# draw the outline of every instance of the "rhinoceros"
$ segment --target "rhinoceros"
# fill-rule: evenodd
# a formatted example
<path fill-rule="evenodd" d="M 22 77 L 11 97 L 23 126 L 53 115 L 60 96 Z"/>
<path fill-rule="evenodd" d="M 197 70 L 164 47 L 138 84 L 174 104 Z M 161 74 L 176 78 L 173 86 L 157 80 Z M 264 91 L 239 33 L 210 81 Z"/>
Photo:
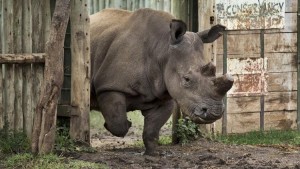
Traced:
<path fill-rule="evenodd" d="M 184 114 L 188 115 L 190 119 L 199 124 L 211 123 L 221 118 L 224 111 L 223 98 L 228 90 L 233 86 L 233 78 L 226 74 L 216 78 L 216 67 L 211 63 L 204 63 L 203 48 L 204 43 L 211 43 L 221 36 L 226 27 L 219 25 L 212 26 L 210 29 L 195 33 L 187 31 L 187 25 L 181 20 L 175 19 L 172 15 L 166 12 L 147 9 L 140 9 L 133 12 L 123 10 L 111 9 L 106 9 L 90 16 L 91 50 L 91 104 L 98 104 L 96 110 L 101 111 L 105 120 L 105 128 L 114 135 L 120 137 L 124 137 L 131 126 L 131 122 L 127 118 L 126 112 L 140 109 L 144 118 L 143 141 L 146 149 L 145 154 L 151 155 L 156 153 L 156 147 L 159 136 L 159 131 L 169 118 L 172 113 L 173 108 L 179 105 Z"/>

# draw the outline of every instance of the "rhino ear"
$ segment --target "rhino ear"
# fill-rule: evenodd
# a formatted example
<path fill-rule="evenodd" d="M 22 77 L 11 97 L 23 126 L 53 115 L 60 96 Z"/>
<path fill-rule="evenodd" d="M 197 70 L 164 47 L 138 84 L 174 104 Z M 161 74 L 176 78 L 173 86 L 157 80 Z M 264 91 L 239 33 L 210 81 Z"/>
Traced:
<path fill-rule="evenodd" d="M 177 20 L 173 19 L 170 24 L 171 36 L 171 42 L 172 44 L 176 44 L 180 42 L 183 38 L 183 36 L 186 32 L 187 28 L 186 24 L 182 21 L 181 20 Z"/>
<path fill-rule="evenodd" d="M 221 36 L 223 31 L 225 31 L 226 26 L 221 25 L 217 24 L 219 25 L 214 25 L 211 29 L 196 33 L 200 36 L 201 40 L 202 38 L 203 43 L 211 43 L 217 39 Z"/>

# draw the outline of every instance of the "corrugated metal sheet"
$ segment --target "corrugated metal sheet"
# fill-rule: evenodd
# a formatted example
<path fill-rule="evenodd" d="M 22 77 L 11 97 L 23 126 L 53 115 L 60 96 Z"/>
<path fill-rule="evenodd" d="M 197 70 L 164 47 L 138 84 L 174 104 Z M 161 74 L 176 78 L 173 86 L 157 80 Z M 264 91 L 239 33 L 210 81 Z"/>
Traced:
<path fill-rule="evenodd" d="M 140 8 L 150 8 L 158 10 L 162 10 L 167 12 L 171 12 L 171 0 L 89 0 L 90 11 L 90 15 L 91 14 L 95 13 L 103 9 L 108 8 L 115 8 L 133 11 Z"/>
<path fill-rule="evenodd" d="M 227 27 L 228 30 L 232 30 L 267 29 L 280 28 L 284 28 L 285 8 L 285 0 L 216 0 L 216 8 L 217 22 Z"/>

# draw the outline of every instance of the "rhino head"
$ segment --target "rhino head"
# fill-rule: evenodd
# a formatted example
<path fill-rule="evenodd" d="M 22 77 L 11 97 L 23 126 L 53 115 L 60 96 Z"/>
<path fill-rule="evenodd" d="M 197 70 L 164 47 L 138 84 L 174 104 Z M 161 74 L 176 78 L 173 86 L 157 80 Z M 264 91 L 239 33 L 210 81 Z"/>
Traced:
<path fill-rule="evenodd" d="M 211 29 L 196 33 L 192 32 L 186 32 L 186 27 L 185 23 L 179 20 L 173 20 L 170 24 L 170 44 L 168 53 L 169 57 L 168 61 L 164 70 L 164 80 L 168 91 L 172 98 L 177 102 L 184 114 L 188 115 L 191 119 L 193 121 L 199 124 L 211 123 L 222 117 L 224 109 L 223 99 L 226 93 L 233 85 L 233 78 L 226 74 L 220 77 L 216 77 L 216 67 L 211 63 L 204 63 L 204 58 L 203 49 L 204 43 L 211 43 L 221 36 L 226 27 L 219 25 L 213 26 Z"/>

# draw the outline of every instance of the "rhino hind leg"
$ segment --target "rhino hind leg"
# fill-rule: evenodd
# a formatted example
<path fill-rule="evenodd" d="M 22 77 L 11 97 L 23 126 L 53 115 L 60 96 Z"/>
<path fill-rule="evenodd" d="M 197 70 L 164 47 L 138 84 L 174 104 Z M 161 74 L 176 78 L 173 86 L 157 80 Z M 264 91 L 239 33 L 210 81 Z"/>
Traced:
<path fill-rule="evenodd" d="M 159 137 L 159 132 L 161 128 L 167 121 L 171 115 L 172 114 L 172 110 L 175 104 L 173 100 L 169 101 L 168 101 L 161 105 L 155 108 L 145 111 L 142 112 L 144 116 L 144 121 L 143 140 L 146 149 L 145 154 L 146 155 L 156 155 L 156 149 Z"/>
<path fill-rule="evenodd" d="M 114 92 L 105 92 L 107 93 L 100 94 L 97 98 L 98 104 L 105 121 L 104 127 L 114 135 L 114 136 L 123 137 L 127 134 L 128 131 L 131 126 L 131 122 L 127 120 L 126 109 L 126 101 L 124 96 L 122 93 Z"/>

